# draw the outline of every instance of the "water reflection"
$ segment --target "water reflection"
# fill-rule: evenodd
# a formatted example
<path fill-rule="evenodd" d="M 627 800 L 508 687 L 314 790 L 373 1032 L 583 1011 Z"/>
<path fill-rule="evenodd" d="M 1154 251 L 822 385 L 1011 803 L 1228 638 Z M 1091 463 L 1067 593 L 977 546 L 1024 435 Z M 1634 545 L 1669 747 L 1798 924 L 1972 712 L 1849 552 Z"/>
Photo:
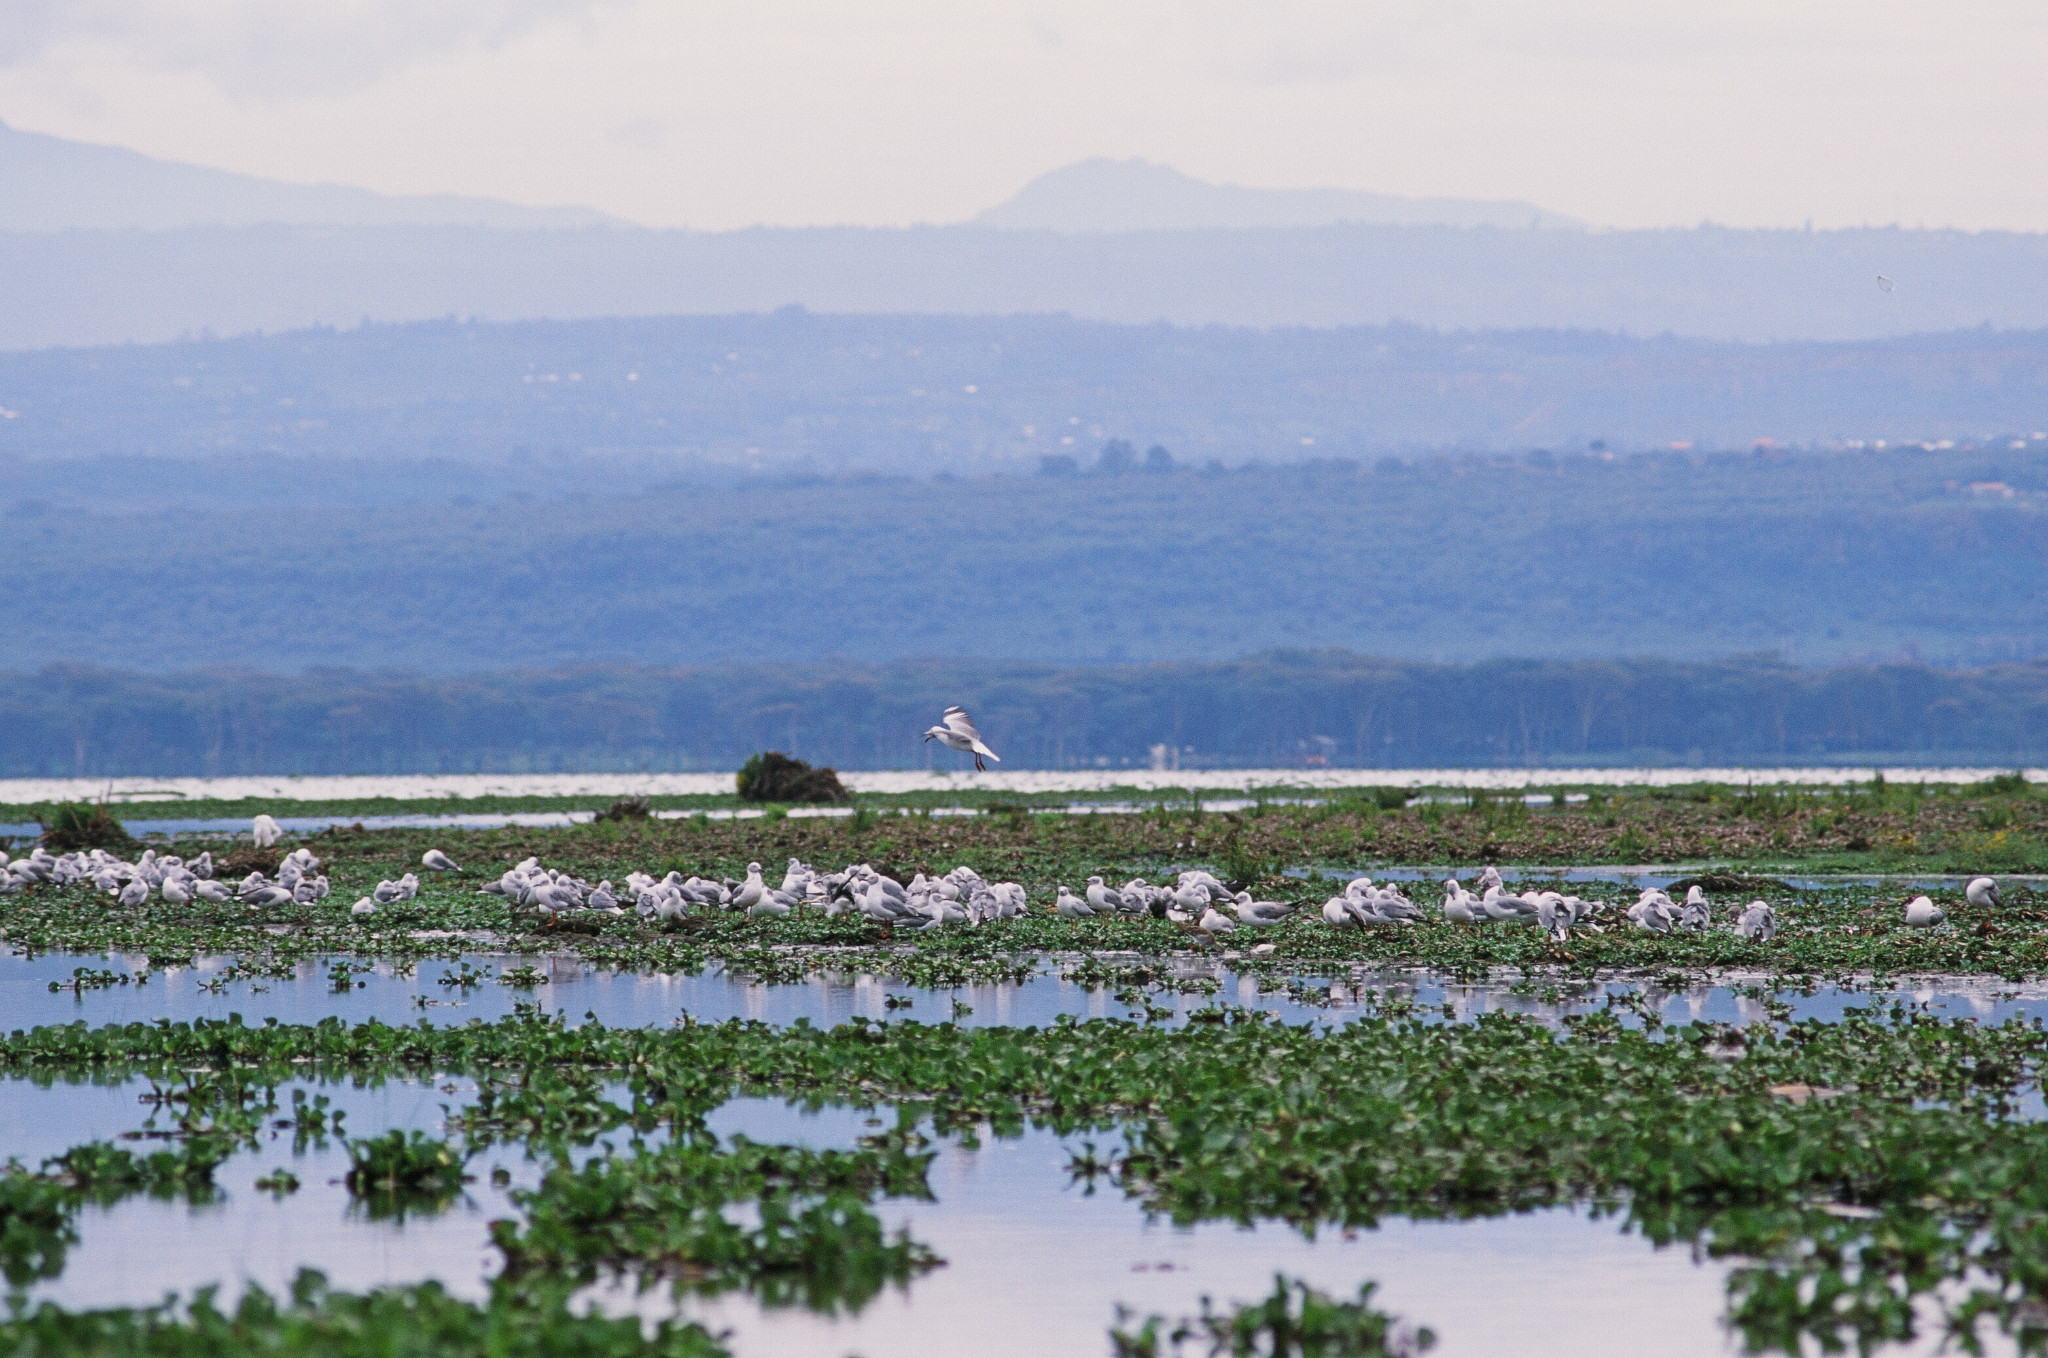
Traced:
<path fill-rule="evenodd" d="M 852 1316 L 761 1305 L 738 1292 L 707 1299 L 600 1283 L 587 1296 L 609 1312 L 684 1313 L 731 1332 L 736 1354 L 863 1352 L 903 1355 L 1098 1353 L 1117 1307 L 1184 1315 L 1206 1294 L 1225 1304 L 1257 1299 L 1281 1272 L 1342 1296 L 1373 1279 L 1378 1305 L 1437 1331 L 1442 1355 L 1679 1355 L 1724 1349 L 1724 1317 L 1769 1293 L 1778 1274 L 1738 1260 L 1718 1261 L 1696 1244 L 1713 1233 L 1714 1217 L 1647 1224 L 1587 1207 L 1560 1207 L 1465 1221 L 1388 1219 L 1372 1230 L 1302 1232 L 1280 1224 L 1170 1226 L 1112 1188 L 1090 1191 L 1067 1174 L 1076 1139 L 1035 1127 L 1014 1138 L 944 1143 L 928 1175 L 933 1200 L 880 1203 L 883 1220 L 935 1248 L 948 1267 L 877 1295 Z M 488 1221 L 518 1214 L 510 1193 L 538 1176 L 516 1147 L 492 1148 L 475 1161 L 476 1179 L 447 1211 L 384 1222 L 357 1211 L 339 1181 L 347 1158 L 335 1145 L 299 1147 L 281 1136 L 234 1157 L 215 1174 L 221 1191 L 203 1205 L 138 1198 L 84 1212 L 63 1273 L 30 1292 L 75 1308 L 137 1303 L 219 1282 L 229 1298 L 251 1283 L 280 1295 L 300 1267 L 315 1267 L 348 1290 L 437 1278 L 458 1295 L 481 1301 L 500 1259 L 489 1244 Z M 747 1097 L 712 1114 L 712 1130 L 767 1142 L 846 1147 L 891 1114 Z M 440 1131 L 446 1105 L 466 1104 L 469 1087 L 401 1079 L 369 1088 L 323 1084 L 359 1134 L 405 1125 Z M 106 1136 L 136 1123 L 135 1086 L 57 1086 L 41 1091 L 0 1083 L 0 1107 L 40 1107 L 67 1137 Z M 284 1165 L 305 1187 L 281 1199 L 253 1190 L 254 1180 Z M 1869 1350 L 1898 1354 L 1939 1352 L 1939 1328 L 1928 1310 L 1916 1342 Z"/>
<path fill-rule="evenodd" d="M 311 1023 L 331 1014 L 352 1023 L 376 1019 L 395 1025 L 492 1021 L 533 1003 L 577 1022 L 588 1014 L 613 1027 L 659 1026 L 690 1016 L 711 1023 L 738 1017 L 782 1026 L 803 1019 L 827 1027 L 849 1020 L 955 1022 L 968 1027 L 1047 1025 L 1061 1017 L 1133 1017 L 1142 1002 L 1158 1021 L 1176 1022 L 1220 1002 L 1253 1008 L 1290 1022 L 1345 1022 L 1394 1004 L 1412 1007 L 1424 1019 L 1470 1020 L 1489 1012 L 1524 1014 L 1549 1023 L 1624 1001 L 1629 1022 L 1651 1013 L 1669 1025 L 1705 1021 L 1740 1025 L 1775 1018 L 1836 1020 L 1849 1010 L 1904 1001 L 1935 1015 L 1998 1022 L 2011 1018 L 2048 1020 L 2048 980 L 2013 982 L 1983 977 L 1939 977 L 1863 989 L 1831 983 L 1800 991 L 1764 973 L 1674 987 L 1644 976 L 1593 981 L 1460 982 L 1430 973 L 1357 968 L 1341 975 L 1264 979 L 1219 961 L 1183 958 L 1151 966 L 1164 985 L 1136 994 L 1072 979 L 1072 963 L 1048 962 L 1048 970 L 1025 981 L 929 988 L 909 987 L 883 974 L 855 970 L 816 973 L 794 983 L 764 984 L 711 967 L 698 974 L 614 972 L 561 956 L 526 959 L 481 953 L 409 967 L 379 962 L 351 976 L 352 988 L 337 992 L 325 962 L 299 962 L 281 976 L 222 980 L 231 957 L 201 957 L 194 966 L 149 971 L 144 955 L 0 955 L 0 1027 L 16 1028 L 77 1021 L 98 1024 L 243 1016 L 247 1022 Z M 49 983 L 66 981 L 81 963 L 149 975 L 148 984 L 52 993 Z M 526 966 L 542 979 L 532 987 L 502 984 L 500 976 Z M 1136 955 L 1101 955 L 1107 967 L 1136 963 Z"/>

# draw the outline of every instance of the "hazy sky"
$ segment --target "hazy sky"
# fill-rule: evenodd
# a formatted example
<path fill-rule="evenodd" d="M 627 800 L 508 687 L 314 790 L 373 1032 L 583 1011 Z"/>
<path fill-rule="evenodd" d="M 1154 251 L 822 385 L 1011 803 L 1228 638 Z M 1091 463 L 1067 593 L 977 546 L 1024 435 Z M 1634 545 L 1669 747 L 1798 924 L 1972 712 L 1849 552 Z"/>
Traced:
<path fill-rule="evenodd" d="M 1041 0 L 1037 3 L 622 0 L 6 0 L 0 7 L 0 119 L 18 126 L 274 177 L 354 183 L 392 192 L 461 191 L 534 203 L 581 202 L 654 225 L 955 221 L 1007 196 L 1034 174 L 1090 155 L 1144 156 L 1210 179 L 1268 186 L 1338 186 L 1415 195 L 1519 198 L 1604 224 L 1911 224 L 2048 229 L 2048 7 L 2039 0 L 1690 0 L 1431 0 L 1427 3 Z"/>

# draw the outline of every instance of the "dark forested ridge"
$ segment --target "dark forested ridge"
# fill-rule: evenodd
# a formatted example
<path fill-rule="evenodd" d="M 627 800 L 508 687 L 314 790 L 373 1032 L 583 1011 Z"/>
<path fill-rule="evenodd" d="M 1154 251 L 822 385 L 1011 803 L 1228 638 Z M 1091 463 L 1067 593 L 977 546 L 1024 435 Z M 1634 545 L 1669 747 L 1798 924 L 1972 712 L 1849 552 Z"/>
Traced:
<path fill-rule="evenodd" d="M 1463 450 L 1705 448 L 1748 450 L 1759 441 L 1838 446 L 1853 441 L 2002 442 L 2048 428 L 2048 332 L 1979 330 L 1872 341 L 1755 345 L 1558 330 L 1441 332 L 1410 326 L 1269 329 L 1116 325 L 1057 316 L 827 316 L 797 313 L 508 324 L 437 322 L 117 348 L 0 354 L 0 457 L 25 460 L 15 479 L 89 474 L 63 459 L 203 459 L 233 466 L 237 483 L 305 483 L 313 498 L 391 499 L 400 487 L 450 494 L 464 463 L 502 470 L 539 457 L 624 458 L 653 478 L 715 470 L 914 473 L 1031 470 L 1043 455 L 1090 454 L 1108 437 L 1163 444 L 1193 464 Z M 102 493 L 121 493 L 131 471 L 147 485 L 178 479 L 181 469 L 157 463 L 97 477 Z"/>
<path fill-rule="evenodd" d="M 965 702 L 1008 768 L 1147 765 L 1156 745 L 1174 748 L 1181 765 L 1298 766 L 1313 760 L 1362 767 L 1631 763 L 1785 763 L 1884 760 L 2018 764 L 2048 759 L 2048 662 L 1959 671 L 1904 664 L 1801 669 L 1763 658 L 1706 663 L 1498 661 L 1468 666 L 1389 661 L 1327 651 L 1268 653 L 1234 661 L 1075 668 L 938 660 L 882 667 L 845 663 L 512 671 L 439 679 L 333 670 L 292 677 L 192 673 L 161 677 L 67 666 L 0 676 L 0 775 L 47 776 L 733 768 L 751 752 L 775 746 L 844 769 L 909 768 L 944 760 L 916 737 L 945 703 Z"/>
<path fill-rule="evenodd" d="M 1651 655 L 1690 660 L 1773 650 L 1802 665 L 1884 655 L 1978 664 L 2048 652 L 2048 456 L 2030 448 L 1866 453 L 1453 458 L 1101 475 L 621 484 L 602 461 L 568 463 L 547 496 L 459 481 L 479 498 L 364 507 L 272 500 L 231 509 L 182 504 L 147 510 L 17 502 L 0 521 L 0 576 L 9 590 L 0 666 L 29 670 L 60 659 L 157 672 L 234 664 L 274 673 L 333 664 L 451 674 L 530 666 L 866 660 L 942 655 L 1053 664 L 1228 658 L 1267 649 L 1332 647 L 1422 660 Z"/>

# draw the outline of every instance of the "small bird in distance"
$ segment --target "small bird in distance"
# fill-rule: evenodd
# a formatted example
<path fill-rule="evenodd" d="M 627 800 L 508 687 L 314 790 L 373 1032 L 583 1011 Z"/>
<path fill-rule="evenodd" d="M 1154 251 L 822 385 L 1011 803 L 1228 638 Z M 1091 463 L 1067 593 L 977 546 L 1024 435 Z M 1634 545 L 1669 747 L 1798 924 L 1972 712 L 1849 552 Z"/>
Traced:
<path fill-rule="evenodd" d="M 1877 278 L 1877 283 L 1881 291 L 1888 293 L 1893 292 L 1894 284 L 1892 280 L 1880 274 Z"/>
<path fill-rule="evenodd" d="M 941 724 L 930 727 L 924 734 L 924 741 L 938 740 L 948 748 L 965 753 L 972 753 L 975 758 L 975 766 L 978 771 L 987 771 L 983 758 L 1000 762 L 1000 758 L 983 742 L 966 710 L 958 705 L 945 709 Z"/>

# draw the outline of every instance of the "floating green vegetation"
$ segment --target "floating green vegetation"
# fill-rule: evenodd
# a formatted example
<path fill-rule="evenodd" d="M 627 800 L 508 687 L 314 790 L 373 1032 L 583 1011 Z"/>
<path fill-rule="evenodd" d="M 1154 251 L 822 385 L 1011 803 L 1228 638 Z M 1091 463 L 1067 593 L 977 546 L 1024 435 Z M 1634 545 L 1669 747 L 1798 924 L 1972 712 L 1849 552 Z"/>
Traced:
<path fill-rule="evenodd" d="M 70 1312 L 47 1301 L 0 1318 L 0 1350 L 49 1358 L 355 1358 L 433 1358 L 453 1354 L 489 1354 L 496 1358 L 723 1358 L 728 1352 L 718 1338 L 693 1322 L 666 1320 L 644 1327 L 637 1317 L 610 1318 L 569 1304 L 566 1295 L 495 1285 L 486 1305 L 451 1297 L 437 1282 L 382 1288 L 359 1294 L 331 1290 L 320 1273 L 304 1271 L 281 1304 L 260 1288 L 248 1288 L 231 1311 L 218 1308 L 215 1289 L 202 1289 L 188 1306 L 171 1299 L 153 1306 Z"/>
<path fill-rule="evenodd" d="M 2048 1032 L 2033 1024 L 1986 1025 L 1894 1008 L 1820 1022 L 1631 1027 L 1609 1011 L 1566 1020 L 1559 1031 L 1514 1015 L 1437 1025 L 1408 1014 L 1370 1013 L 1343 1028 L 1284 1025 L 1244 1011 L 1216 1009 L 1186 1028 L 1107 1019 L 1019 1029 L 855 1022 L 828 1029 L 732 1021 L 649 1030 L 567 1025 L 531 1009 L 512 1019 L 456 1027 L 212 1022 L 43 1027 L 0 1039 L 0 1076 L 38 1081 L 148 1079 L 187 1137 L 159 1170 L 101 1148 L 0 1179 L 11 1268 L 32 1278 L 60 1259 L 79 1204 L 106 1186 L 205 1182 L 186 1166 L 255 1140 L 287 1083 L 471 1077 L 479 1100 L 456 1120 L 466 1145 L 515 1138 L 552 1166 L 493 1235 L 507 1262 L 500 1285 L 538 1296 L 616 1275 L 684 1291 L 743 1291 L 766 1303 L 845 1312 L 934 1264 L 928 1248 L 879 1228 L 875 1198 L 926 1196 L 927 1135 L 1013 1135 L 1031 1123 L 1067 1133 L 1113 1133 L 1114 1152 L 1076 1151 L 1070 1173 L 1112 1185 L 1161 1218 L 1369 1228 L 1388 1216 L 1465 1218 L 1577 1203 L 1657 1242 L 1681 1242 L 1729 1263 L 1729 1319 L 1752 1349 L 1861 1346 L 1909 1338 L 1932 1316 L 1965 1348 L 1986 1323 L 2023 1337 L 2048 1297 L 2048 1126 L 2027 1113 L 2048 1063 Z M 717 1142 L 703 1130 L 706 1113 L 739 1092 L 899 1108 L 896 1126 L 848 1152 Z M 1288 1284 L 1254 1307 L 1206 1314 L 1187 1334 L 1224 1352 L 1304 1352 L 1308 1335 L 1388 1338 L 1370 1301 L 1334 1302 Z M 627 1146 L 577 1161 L 567 1150 L 624 1132 Z"/>
<path fill-rule="evenodd" d="M 53 993 L 67 991 L 77 994 L 131 984 L 144 985 L 148 983 L 149 975 L 146 971 L 137 973 L 119 972 L 103 968 L 75 967 L 70 980 L 48 982 L 48 990 Z"/>
<path fill-rule="evenodd" d="M 580 1168 L 556 1167 L 535 1190 L 515 1190 L 513 1200 L 527 1215 L 525 1223 L 495 1222 L 492 1240 L 504 1255 L 506 1277 L 521 1277 L 539 1270 L 587 1283 L 605 1272 L 632 1275 L 643 1288 L 663 1279 L 678 1288 L 707 1295 L 743 1289 L 770 1307 L 797 1305 L 827 1314 L 856 1313 L 887 1285 L 903 1286 L 941 1261 L 928 1248 L 901 1232 L 889 1237 L 867 1204 L 877 1195 L 927 1198 L 926 1175 L 932 1153 L 896 1145 L 845 1152 L 756 1145 L 740 1137 L 729 1147 L 697 1137 L 628 1156 L 591 1158 Z M 751 1222 L 736 1221 L 728 1210 L 738 1203 L 752 1204 Z"/>
<path fill-rule="evenodd" d="M 214 1195 L 213 1173 L 232 1148 L 232 1143 L 216 1137 L 197 1137 L 143 1156 L 104 1142 L 85 1143 L 47 1161 L 34 1172 L 11 1160 L 0 1170 L 0 1273 L 14 1289 L 61 1275 L 70 1249 L 78 1243 L 77 1215 L 87 1205 L 107 1205 L 137 1194 L 205 1202 Z"/>
<path fill-rule="evenodd" d="M 1426 1328 L 1410 1330 L 1372 1305 L 1373 1283 L 1362 1284 L 1356 1301 L 1337 1300 L 1299 1280 L 1276 1274 L 1273 1292 L 1263 1300 L 1219 1311 L 1208 1296 L 1201 1297 L 1201 1314 L 1172 1322 L 1155 1313 L 1132 1328 L 1133 1316 L 1122 1310 L 1110 1334 L 1113 1358 L 1178 1358 L 1192 1342 L 1195 1353 L 1234 1358 L 1410 1358 L 1434 1348 L 1435 1334 Z"/>
<path fill-rule="evenodd" d="M 373 1217 L 402 1217 L 410 1210 L 438 1211 L 463 1191 L 467 1156 L 446 1142 L 418 1131 L 393 1129 L 381 1136 L 347 1142 L 351 1163 L 344 1180 L 351 1195 L 367 1204 Z"/>

